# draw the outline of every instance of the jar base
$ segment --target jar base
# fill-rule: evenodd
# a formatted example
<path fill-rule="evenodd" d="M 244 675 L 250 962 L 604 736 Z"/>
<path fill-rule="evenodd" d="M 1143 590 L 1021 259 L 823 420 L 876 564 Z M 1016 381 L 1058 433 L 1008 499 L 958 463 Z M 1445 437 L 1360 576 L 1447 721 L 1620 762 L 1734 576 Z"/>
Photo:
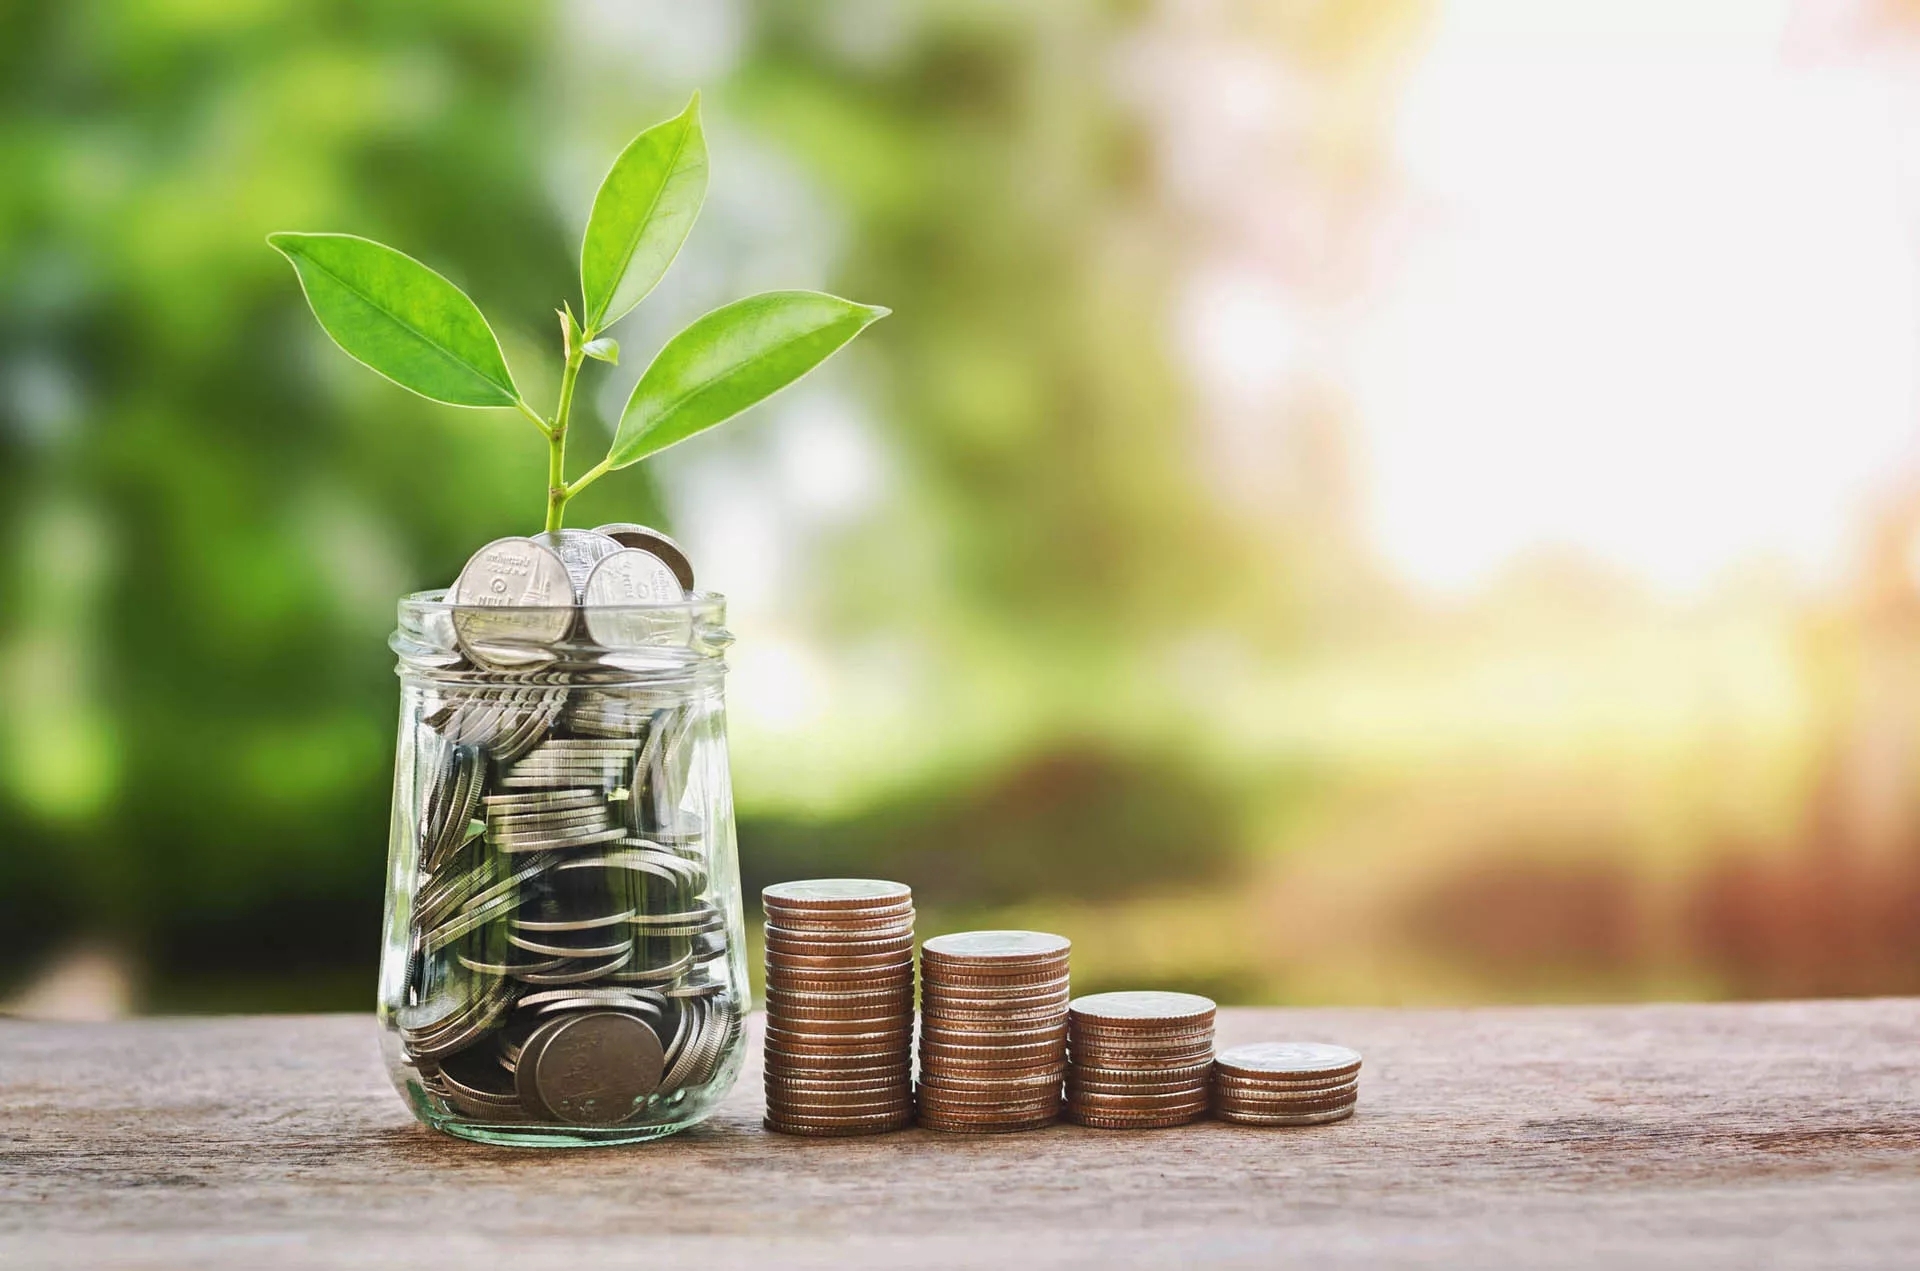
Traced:
<path fill-rule="evenodd" d="M 421 1118 L 426 1125 L 449 1136 L 489 1145 L 520 1148 L 584 1148 L 607 1147 L 645 1143 L 674 1135 L 706 1120 L 709 1114 L 704 1113 L 687 1119 L 660 1124 L 598 1128 L 519 1125 L 508 1123 L 480 1123 L 431 1115 Z"/>

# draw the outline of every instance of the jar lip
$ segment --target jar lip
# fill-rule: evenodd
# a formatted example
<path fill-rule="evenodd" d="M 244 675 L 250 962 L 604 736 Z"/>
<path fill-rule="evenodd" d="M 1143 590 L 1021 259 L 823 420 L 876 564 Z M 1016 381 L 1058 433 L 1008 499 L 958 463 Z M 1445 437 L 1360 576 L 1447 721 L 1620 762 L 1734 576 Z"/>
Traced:
<path fill-rule="evenodd" d="M 716 615 L 725 610 L 726 596 L 720 592 L 696 591 L 682 601 L 653 604 L 526 606 L 514 606 L 515 611 L 530 614 L 591 611 L 597 614 L 631 612 L 658 615 L 683 614 L 692 617 Z M 402 613 L 429 614 L 453 614 L 458 613 L 499 614 L 499 607 L 480 605 L 457 605 L 446 600 L 449 588 L 439 588 L 412 593 L 402 598 L 398 605 Z"/>

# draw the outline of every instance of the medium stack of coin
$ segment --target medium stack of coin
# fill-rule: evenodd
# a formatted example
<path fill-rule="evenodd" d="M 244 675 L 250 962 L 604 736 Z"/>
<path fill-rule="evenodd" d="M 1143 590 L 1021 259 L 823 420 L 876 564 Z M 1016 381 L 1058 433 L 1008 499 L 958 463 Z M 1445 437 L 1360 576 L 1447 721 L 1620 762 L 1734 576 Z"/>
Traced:
<path fill-rule="evenodd" d="M 775 884 L 764 889 L 766 946 L 765 1125 L 778 1132 L 818 1136 L 871 1134 L 904 1128 L 912 1119 L 911 1055 L 913 1030 L 913 907 L 910 889 L 902 884 L 864 879 L 824 879 Z"/>
<path fill-rule="evenodd" d="M 1362 1055 L 1346 1047 L 1322 1043 L 1284 1043 L 1268 1042 L 1236 1046 L 1219 1053 L 1214 1064 L 1215 1115 L 1223 1120 L 1249 1125 L 1294 1126 L 1320 1124 L 1344 1119 L 1354 1113 Z"/>
<path fill-rule="evenodd" d="M 1202 1118 L 1208 1110 L 1215 1002 L 1199 995 L 1169 992 L 1111 992 L 1077 998 L 1069 1003 L 1069 1062 L 1066 1077 L 1067 1117 L 1082 1125 L 1106 1129 L 1155 1128 L 1182 1124 Z"/>
<path fill-rule="evenodd" d="M 1065 1064 L 1070 942 L 1061 936 L 1029 931 L 979 931 L 939 936 L 925 941 L 921 955 L 920 1077 L 917 1091 L 918 1123 L 931 1129 L 981 1133 L 1018 1131 L 1044 1126 L 1058 1117 Z"/>

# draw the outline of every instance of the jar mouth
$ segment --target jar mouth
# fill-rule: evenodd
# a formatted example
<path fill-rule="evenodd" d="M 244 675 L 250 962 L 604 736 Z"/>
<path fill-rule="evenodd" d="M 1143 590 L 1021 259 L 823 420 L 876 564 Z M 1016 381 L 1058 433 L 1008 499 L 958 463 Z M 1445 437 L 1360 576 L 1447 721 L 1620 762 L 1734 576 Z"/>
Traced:
<path fill-rule="evenodd" d="M 400 659 L 400 672 L 463 680 L 527 679 L 529 675 L 575 677 L 600 681 L 724 670 L 723 654 L 734 638 L 724 625 L 725 597 L 715 592 L 697 592 L 683 601 L 636 605 L 498 606 L 450 604 L 445 588 L 409 594 L 398 605 L 398 625 L 389 643 Z"/>

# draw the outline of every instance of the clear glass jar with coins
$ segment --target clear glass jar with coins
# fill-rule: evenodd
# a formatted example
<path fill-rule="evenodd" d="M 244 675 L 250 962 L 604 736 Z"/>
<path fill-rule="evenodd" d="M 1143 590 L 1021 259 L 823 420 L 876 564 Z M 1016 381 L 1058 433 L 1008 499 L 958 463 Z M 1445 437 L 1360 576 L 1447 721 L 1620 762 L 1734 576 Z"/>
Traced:
<path fill-rule="evenodd" d="M 727 644 L 722 597 L 695 591 L 692 567 L 673 541 L 645 527 L 620 525 L 499 540 L 476 552 L 452 588 L 403 600 L 394 639 L 402 691 L 378 1007 L 386 1062 L 397 1088 L 421 1121 L 450 1134 L 491 1143 L 556 1146 L 637 1142 L 670 1134 L 710 1115 L 741 1069 L 748 998 L 722 687 Z"/>

